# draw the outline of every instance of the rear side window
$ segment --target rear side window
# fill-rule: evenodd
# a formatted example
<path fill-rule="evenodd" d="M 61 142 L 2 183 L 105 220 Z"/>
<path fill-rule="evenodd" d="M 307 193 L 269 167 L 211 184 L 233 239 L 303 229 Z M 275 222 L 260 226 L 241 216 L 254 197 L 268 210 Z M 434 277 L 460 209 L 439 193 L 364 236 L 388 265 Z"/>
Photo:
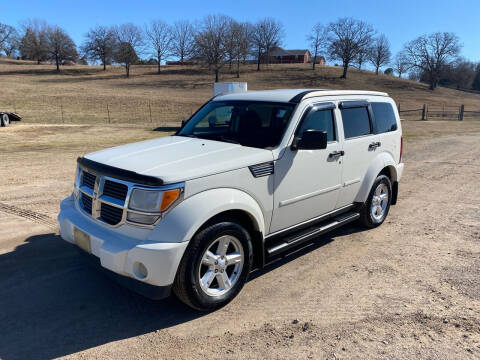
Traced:
<path fill-rule="evenodd" d="M 333 110 L 330 109 L 326 110 L 319 110 L 311 109 L 303 120 L 299 127 L 297 129 L 296 134 L 301 135 L 305 131 L 309 129 L 324 131 L 327 133 L 327 141 L 335 141 L 336 139 L 335 126 L 334 121 Z"/>
<path fill-rule="evenodd" d="M 343 123 L 345 137 L 346 139 L 351 138 L 367 135 L 372 133 L 372 131 L 367 107 L 357 107 L 353 108 L 349 108 L 343 109 L 341 111 Z"/>
<path fill-rule="evenodd" d="M 390 103 L 378 102 L 372 102 L 371 104 L 374 116 L 375 121 L 376 133 L 378 134 L 397 130 L 397 123 L 394 111 Z"/>

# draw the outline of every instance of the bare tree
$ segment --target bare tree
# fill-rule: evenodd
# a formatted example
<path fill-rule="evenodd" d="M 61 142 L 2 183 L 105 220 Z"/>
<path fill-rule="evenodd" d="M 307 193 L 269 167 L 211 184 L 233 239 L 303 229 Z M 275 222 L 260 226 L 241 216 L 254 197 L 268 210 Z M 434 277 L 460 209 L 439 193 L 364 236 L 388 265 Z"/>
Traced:
<path fill-rule="evenodd" d="M 146 27 L 145 33 L 148 40 L 153 50 L 153 52 L 158 64 L 158 75 L 161 71 L 161 61 L 167 59 L 171 53 L 172 49 L 172 29 L 168 24 L 163 21 L 159 20 L 151 21 L 150 25 Z"/>
<path fill-rule="evenodd" d="M 371 46 L 372 38 L 375 32 L 371 26 L 365 22 L 350 18 L 341 18 L 335 22 L 329 24 L 329 54 L 332 59 L 340 59 L 343 63 L 343 73 L 340 78 L 346 78 L 348 69 L 351 63 L 357 59 L 359 55 Z"/>
<path fill-rule="evenodd" d="M 236 77 L 239 78 L 240 76 L 240 63 L 246 61 L 247 57 L 251 54 L 252 50 L 252 44 L 251 40 L 252 36 L 253 28 L 252 24 L 246 22 L 242 23 L 237 23 L 235 30 L 235 46 L 234 55 L 237 67 L 236 72 Z"/>
<path fill-rule="evenodd" d="M 229 29 L 229 25 L 231 21 L 229 17 L 222 15 L 209 15 L 204 18 L 196 35 L 195 36 L 195 42 L 196 54 L 208 67 L 214 71 L 215 75 L 215 82 L 218 82 L 219 78 L 219 70 L 223 67 L 227 60 L 226 43 L 225 39 L 226 39 Z"/>
<path fill-rule="evenodd" d="M 103 70 L 106 71 L 106 65 L 111 63 L 115 47 L 116 38 L 114 30 L 112 28 L 103 26 L 97 26 L 94 28 L 90 29 L 88 33 L 85 35 L 86 39 L 81 49 L 81 51 L 87 59 L 94 61 L 100 61 L 103 66 Z"/>
<path fill-rule="evenodd" d="M 117 46 L 114 55 L 114 59 L 116 62 L 125 65 L 126 77 L 129 77 L 130 73 L 130 66 L 138 60 L 138 54 L 143 51 L 144 42 L 142 30 L 137 26 L 131 23 L 126 23 L 115 27 L 115 31 Z"/>
<path fill-rule="evenodd" d="M 325 51 L 326 46 L 327 42 L 328 34 L 327 28 L 320 23 L 317 23 L 313 28 L 311 32 L 308 36 L 307 39 L 309 42 L 312 50 L 313 56 L 312 66 L 312 70 L 315 70 L 315 65 L 318 57 L 321 53 Z"/>
<path fill-rule="evenodd" d="M 194 48 L 195 32 L 193 26 L 190 22 L 186 20 L 182 20 L 174 23 L 172 31 L 172 55 L 173 55 L 179 58 L 180 63 L 183 63 L 186 58 L 192 55 Z"/>
<path fill-rule="evenodd" d="M 394 70 L 398 75 L 399 78 L 401 78 L 403 73 L 407 73 L 407 72 L 410 68 L 409 64 L 404 53 L 403 52 L 399 52 L 395 57 L 392 65 Z"/>
<path fill-rule="evenodd" d="M 359 49 L 359 51 L 357 55 L 353 61 L 352 62 L 352 66 L 357 68 L 358 70 L 362 70 L 362 66 L 368 59 L 368 54 L 370 53 L 371 49 L 371 47 L 369 46 L 361 49 Z"/>
<path fill-rule="evenodd" d="M 430 85 L 430 89 L 434 90 L 438 84 L 441 72 L 443 67 L 453 62 L 458 56 L 461 49 L 461 45 L 458 38 L 455 34 L 447 32 L 438 32 L 428 35 L 423 35 L 405 45 L 403 50 L 406 58 L 410 66 L 428 75 L 428 80 Z"/>
<path fill-rule="evenodd" d="M 25 59 L 33 60 L 37 61 L 37 64 L 48 59 L 48 48 L 47 35 L 48 25 L 44 21 L 38 20 L 29 20 L 22 25 L 24 33 L 20 41 L 20 49 L 21 57 Z"/>
<path fill-rule="evenodd" d="M 391 54 L 390 47 L 390 43 L 385 35 L 382 34 L 374 40 L 372 45 L 367 54 L 368 60 L 372 63 L 375 68 L 375 73 L 378 75 L 380 67 L 381 67 L 390 63 Z"/>
<path fill-rule="evenodd" d="M 265 18 L 256 23 L 255 28 L 252 35 L 253 42 L 255 46 L 257 54 L 257 71 L 260 71 L 260 64 L 262 56 L 265 56 L 265 61 L 268 65 L 270 60 L 269 58 L 270 52 L 272 48 L 280 46 L 284 35 L 283 25 L 279 22 L 274 19 L 270 18 Z"/>
<path fill-rule="evenodd" d="M 13 57 L 15 53 L 19 50 L 20 46 L 20 37 L 18 32 L 15 28 L 11 28 L 13 29 L 9 34 L 9 35 L 5 40 L 4 38 L 3 44 L 0 48 L 1 51 L 3 47 L 4 54 L 8 57 Z"/>
<path fill-rule="evenodd" d="M 128 79 L 130 72 L 130 65 L 138 61 L 138 56 L 135 50 L 131 44 L 127 42 L 119 42 L 114 53 L 114 59 L 117 63 L 124 64 L 126 72 L 126 76 Z"/>
<path fill-rule="evenodd" d="M 15 28 L 9 25 L 4 24 L 0 23 L 0 51 L 5 51 L 6 55 L 10 57 L 11 51 L 8 50 L 11 49 L 11 45 L 15 43 L 16 39 L 18 36 L 18 34 Z"/>
<path fill-rule="evenodd" d="M 48 59 L 54 61 L 56 65 L 56 70 L 60 72 L 60 65 L 65 61 L 74 61 L 77 59 L 78 55 L 75 44 L 68 34 L 64 30 L 57 26 L 53 26 L 48 29 L 46 37 L 47 37 L 48 50 Z"/>

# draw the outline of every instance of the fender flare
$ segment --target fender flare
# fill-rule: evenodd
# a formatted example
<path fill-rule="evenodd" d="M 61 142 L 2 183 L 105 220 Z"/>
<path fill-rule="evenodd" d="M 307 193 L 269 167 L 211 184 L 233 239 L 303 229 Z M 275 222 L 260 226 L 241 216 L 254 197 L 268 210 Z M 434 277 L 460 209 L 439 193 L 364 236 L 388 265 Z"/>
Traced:
<path fill-rule="evenodd" d="M 379 173 L 386 167 L 390 170 L 391 180 L 392 184 L 397 181 L 397 173 L 396 164 L 392 156 L 388 153 L 385 152 L 378 155 L 370 164 L 369 168 L 368 168 L 356 197 L 354 201 L 360 203 L 364 203 L 367 199 L 370 192 L 372 186 Z"/>
<path fill-rule="evenodd" d="M 260 206 L 256 200 L 248 194 L 240 190 L 231 188 L 221 188 L 208 190 L 198 193 L 184 200 L 167 214 L 164 219 L 161 220 L 148 237 L 148 241 L 163 242 L 180 242 L 189 241 L 203 224 L 216 215 L 229 210 L 239 210 L 243 211 L 250 216 L 256 230 L 265 233 L 265 222 L 262 210 Z"/>

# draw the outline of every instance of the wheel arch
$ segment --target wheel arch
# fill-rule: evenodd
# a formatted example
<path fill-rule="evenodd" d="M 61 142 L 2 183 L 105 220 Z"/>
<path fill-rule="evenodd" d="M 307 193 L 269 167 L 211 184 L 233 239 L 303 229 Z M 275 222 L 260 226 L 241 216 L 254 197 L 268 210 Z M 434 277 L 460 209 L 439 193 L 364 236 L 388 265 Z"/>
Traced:
<path fill-rule="evenodd" d="M 173 209 L 162 219 L 149 236 L 149 240 L 168 242 L 181 242 L 188 241 L 201 229 L 216 219 L 228 216 L 235 220 L 244 222 L 252 231 L 252 238 L 254 233 L 259 233 L 263 235 L 265 232 L 265 225 L 264 214 L 261 207 L 253 197 L 241 190 L 230 188 L 221 188 L 204 191 L 191 196 L 186 199 Z"/>
<path fill-rule="evenodd" d="M 397 172 L 394 159 L 390 154 L 386 153 L 381 153 L 372 161 L 364 177 L 358 193 L 355 199 L 355 202 L 361 203 L 365 202 L 369 194 L 371 188 L 376 178 L 381 174 L 386 175 L 390 180 L 393 186 L 397 181 Z"/>

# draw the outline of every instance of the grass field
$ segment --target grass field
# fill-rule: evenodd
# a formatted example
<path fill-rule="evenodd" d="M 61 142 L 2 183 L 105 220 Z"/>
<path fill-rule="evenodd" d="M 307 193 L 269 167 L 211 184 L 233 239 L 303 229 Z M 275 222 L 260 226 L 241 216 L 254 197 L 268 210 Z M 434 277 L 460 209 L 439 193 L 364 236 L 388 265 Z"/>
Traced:
<path fill-rule="evenodd" d="M 149 124 L 171 124 L 187 117 L 212 95 L 213 75 L 206 69 L 195 67 L 165 67 L 162 74 L 157 75 L 155 66 L 133 66 L 130 79 L 125 78 L 123 67 L 109 67 L 105 73 L 100 66 L 65 66 L 60 73 L 56 72 L 53 65 L 47 64 L 38 65 L 27 61 L 0 59 L 0 109 L 15 111 L 22 115 L 25 122 L 48 123 L 90 123 L 99 122 Z M 348 79 L 339 79 L 342 69 L 338 67 L 318 67 L 314 73 L 309 64 L 273 65 L 260 72 L 255 71 L 255 65 L 247 65 L 243 67 L 240 79 L 226 69 L 221 76 L 221 81 L 247 81 L 249 90 L 284 88 L 312 88 L 376 90 L 388 92 L 403 109 L 419 108 L 425 103 L 431 106 L 452 106 L 457 107 L 463 103 L 467 109 L 480 110 L 480 95 L 443 88 L 439 88 L 432 93 L 426 85 L 385 75 L 376 75 L 370 72 L 350 69 Z"/>

